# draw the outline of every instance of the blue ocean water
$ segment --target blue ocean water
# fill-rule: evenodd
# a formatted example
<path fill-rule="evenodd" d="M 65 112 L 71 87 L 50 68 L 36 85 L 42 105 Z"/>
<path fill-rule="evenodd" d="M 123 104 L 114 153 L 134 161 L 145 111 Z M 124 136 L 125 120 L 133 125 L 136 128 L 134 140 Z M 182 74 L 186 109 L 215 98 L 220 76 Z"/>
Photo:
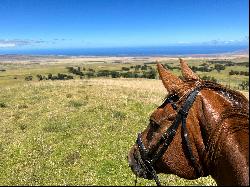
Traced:
<path fill-rule="evenodd" d="M 218 46 L 220 45 L 212 46 L 210 45 L 206 46 L 176 46 L 154 47 L 128 47 L 106 48 L 75 48 L 53 49 L 21 49 L 23 50 L 6 49 L 0 48 L 0 54 L 6 54 L 29 55 L 55 55 L 78 56 L 163 56 L 184 55 L 192 55 L 211 54 L 230 53 L 244 50 L 248 49 L 248 46 L 244 45 L 239 46 L 235 45 L 224 45 Z"/>

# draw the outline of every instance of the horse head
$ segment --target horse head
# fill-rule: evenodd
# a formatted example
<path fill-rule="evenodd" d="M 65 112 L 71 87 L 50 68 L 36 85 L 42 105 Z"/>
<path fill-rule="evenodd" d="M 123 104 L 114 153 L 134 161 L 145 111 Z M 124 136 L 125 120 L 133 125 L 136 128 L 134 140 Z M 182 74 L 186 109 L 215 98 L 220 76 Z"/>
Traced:
<path fill-rule="evenodd" d="M 248 131 L 249 107 L 248 100 L 240 93 L 229 89 L 213 82 L 201 80 L 188 66 L 186 62 L 180 59 L 181 70 L 184 80 L 181 79 L 173 74 L 162 65 L 157 63 L 158 71 L 163 84 L 167 90 L 168 94 L 163 104 L 156 109 L 151 115 L 149 119 L 149 124 L 143 132 L 139 133 L 135 144 L 129 152 L 128 157 L 129 166 L 136 175 L 147 179 L 155 179 L 157 184 L 161 184 L 157 177 L 157 173 L 173 174 L 186 179 L 195 179 L 210 175 L 214 178 L 218 185 L 249 185 L 249 166 L 248 162 L 249 154 L 249 129 Z"/>

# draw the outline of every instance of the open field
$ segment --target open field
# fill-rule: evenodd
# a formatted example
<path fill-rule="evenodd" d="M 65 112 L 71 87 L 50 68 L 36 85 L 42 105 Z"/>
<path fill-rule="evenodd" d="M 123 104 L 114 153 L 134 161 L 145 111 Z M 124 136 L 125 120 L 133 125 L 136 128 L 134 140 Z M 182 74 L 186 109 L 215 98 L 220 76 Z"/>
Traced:
<path fill-rule="evenodd" d="M 56 59 L 50 62 L 51 58 L 40 58 L 34 59 L 0 59 L 0 69 L 6 69 L 0 73 L 0 153 L 0 185 L 7 185 L 116 185 L 134 185 L 135 177 L 128 166 L 126 157 L 129 150 L 134 143 L 138 132 L 144 129 L 148 122 L 148 118 L 155 108 L 160 105 L 166 95 L 166 91 L 160 80 L 137 78 L 85 78 L 81 79 L 75 75 L 73 80 L 45 80 L 39 81 L 35 78 L 37 74 L 47 74 L 68 73 L 66 66 L 78 66 L 95 69 L 97 71 L 103 69 L 118 70 L 125 66 L 129 67 L 134 64 L 142 64 L 146 62 L 153 62 L 157 59 L 163 63 L 169 63 L 178 67 L 178 58 L 160 58 L 120 58 L 116 57 L 110 58 L 66 58 Z M 165 175 L 159 174 L 160 179 L 164 185 L 216 185 L 214 181 L 210 176 L 196 180 L 185 180 L 173 175 Z M 231 68 L 220 71 L 225 73 L 208 72 L 227 85 L 227 72 Z M 209 59 L 200 57 L 188 59 L 189 66 L 200 64 Z M 137 185 L 155 185 L 154 181 L 139 179 Z M 236 62 L 249 61 L 247 56 L 231 58 Z M 33 81 L 24 81 L 26 75 L 34 76 Z M 237 66 L 238 69 L 246 71 L 246 67 Z M 244 94 L 248 97 L 248 90 L 241 90 Z M 231 76 L 231 84 L 235 83 L 234 76 Z M 181 73 L 174 68 L 174 73 L 178 75 Z M 247 75 L 239 80 L 248 80 Z M 156 64 L 151 64 L 153 68 Z"/>
<path fill-rule="evenodd" d="M 49 74 L 68 73 L 68 69 L 65 67 L 76 67 L 88 69 L 92 69 L 97 72 L 105 70 L 112 71 L 120 71 L 124 67 L 130 68 L 131 66 L 140 65 L 144 65 L 146 64 L 153 69 L 157 68 L 155 64 L 156 60 L 164 64 L 168 64 L 173 67 L 179 67 L 179 61 L 177 57 L 77 57 L 57 56 L 59 57 L 51 56 L 22 56 L 0 55 L 0 81 L 0 85 L 11 85 L 23 83 L 26 76 L 33 76 L 36 80 L 36 75 L 40 74 L 46 76 Z M 200 67 L 204 64 L 208 64 L 209 68 L 214 68 L 215 64 L 209 64 L 208 61 L 231 61 L 236 64 L 233 66 L 224 66 L 227 67 L 219 72 L 215 70 L 215 69 L 209 72 L 203 72 L 199 71 L 195 72 L 201 77 L 208 76 L 216 78 L 218 83 L 220 83 L 234 89 L 240 89 L 239 84 L 243 81 L 248 81 L 249 76 L 235 75 L 229 75 L 230 70 L 249 72 L 249 59 L 248 55 L 242 55 L 234 55 L 226 56 L 222 55 L 203 57 L 186 57 L 184 58 L 188 63 L 190 67 L 193 66 Z M 179 69 L 173 69 L 173 73 L 177 75 L 181 75 Z M 237 65 L 237 63 L 241 63 L 246 62 L 248 66 Z M 79 76 L 75 76 L 74 79 L 79 79 Z M 128 70 L 131 72 L 136 70 Z M 6 70 L 3 73 L 1 70 Z M 82 72 L 86 74 L 89 72 Z"/>
<path fill-rule="evenodd" d="M 1 112 L 0 135 L 0 147 L 1 151 L 0 164 L 1 175 L 0 180 L 0 185 L 133 185 L 135 177 L 128 166 L 126 158 L 128 152 L 130 148 L 134 143 L 137 134 L 140 130 L 144 129 L 148 122 L 148 117 L 155 107 L 161 103 L 166 93 L 159 80 L 140 80 L 126 79 L 122 80 L 116 79 L 94 79 L 90 80 L 81 80 L 38 82 L 30 82 L 26 83 L 21 86 L 11 87 L 1 89 L 0 93 L 1 103 L 6 105 L 0 108 Z M 167 185 L 208 185 L 215 184 L 210 177 L 192 181 L 184 180 L 172 175 L 168 176 L 160 175 L 160 179 Z M 138 185 L 154 185 L 153 181 L 139 179 Z"/>

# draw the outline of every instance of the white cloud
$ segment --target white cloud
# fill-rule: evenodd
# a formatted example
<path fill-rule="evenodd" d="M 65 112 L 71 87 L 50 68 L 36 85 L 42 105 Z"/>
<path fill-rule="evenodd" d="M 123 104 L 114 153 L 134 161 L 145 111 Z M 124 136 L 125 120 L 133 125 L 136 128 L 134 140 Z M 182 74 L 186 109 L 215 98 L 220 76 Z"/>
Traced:
<path fill-rule="evenodd" d="M 8 48 L 22 46 L 31 45 L 38 44 L 46 42 L 47 41 L 39 40 L 31 40 L 15 39 L 0 39 L 0 48 Z"/>
<path fill-rule="evenodd" d="M 17 46 L 13 43 L 1 43 L 1 40 L 0 43 L 0 48 L 7 48 L 11 47 L 15 47 Z"/>

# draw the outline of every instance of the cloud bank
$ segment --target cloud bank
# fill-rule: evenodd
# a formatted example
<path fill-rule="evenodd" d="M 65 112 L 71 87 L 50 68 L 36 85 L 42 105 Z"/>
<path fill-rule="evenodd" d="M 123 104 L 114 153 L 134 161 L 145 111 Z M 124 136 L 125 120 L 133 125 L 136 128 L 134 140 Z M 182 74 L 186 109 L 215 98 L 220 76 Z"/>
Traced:
<path fill-rule="evenodd" d="M 14 47 L 27 46 L 37 44 L 45 43 L 47 41 L 39 40 L 30 40 L 26 39 L 28 40 L 18 39 L 0 39 L 0 48 L 7 48 Z"/>

